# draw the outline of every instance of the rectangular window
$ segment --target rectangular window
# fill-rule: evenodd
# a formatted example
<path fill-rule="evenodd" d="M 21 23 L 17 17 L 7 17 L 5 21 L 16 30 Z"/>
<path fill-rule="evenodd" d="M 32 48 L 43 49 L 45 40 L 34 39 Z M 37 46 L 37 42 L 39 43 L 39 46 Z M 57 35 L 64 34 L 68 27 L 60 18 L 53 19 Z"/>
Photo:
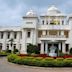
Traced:
<path fill-rule="evenodd" d="M 14 32 L 14 39 L 18 38 L 17 37 L 17 32 Z"/>
<path fill-rule="evenodd" d="M 7 37 L 9 40 L 10 36 L 10 32 L 7 33 Z"/>
<path fill-rule="evenodd" d="M 1 39 L 3 39 L 3 34 L 5 33 L 1 32 Z"/>
<path fill-rule="evenodd" d="M 9 51 L 9 44 L 7 44 L 7 48 Z"/>
<path fill-rule="evenodd" d="M 16 49 L 16 44 L 14 44 L 13 48 Z"/>
<path fill-rule="evenodd" d="M 43 26 L 44 24 L 44 19 L 42 22 Z"/>
<path fill-rule="evenodd" d="M 64 25 L 64 21 L 62 19 L 62 25 Z"/>
<path fill-rule="evenodd" d="M 66 51 L 67 53 L 69 50 L 69 44 L 67 44 L 65 45 Z"/>
<path fill-rule="evenodd" d="M 46 21 L 47 26 L 48 25 L 48 21 Z"/>
<path fill-rule="evenodd" d="M 2 49 L 2 43 L 0 43 L 0 52 Z"/>
<path fill-rule="evenodd" d="M 31 32 L 29 30 L 27 33 L 27 37 L 30 38 Z"/>

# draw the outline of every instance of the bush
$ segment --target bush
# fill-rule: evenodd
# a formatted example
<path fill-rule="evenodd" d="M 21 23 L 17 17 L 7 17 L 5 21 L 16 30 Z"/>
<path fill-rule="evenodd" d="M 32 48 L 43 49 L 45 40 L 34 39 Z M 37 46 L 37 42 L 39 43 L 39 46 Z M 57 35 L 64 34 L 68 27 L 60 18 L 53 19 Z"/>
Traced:
<path fill-rule="evenodd" d="M 72 47 L 70 50 L 70 55 L 72 55 Z"/>
<path fill-rule="evenodd" d="M 63 54 L 60 50 L 59 52 L 59 56 L 63 57 L 64 56 L 64 52 Z"/>
<path fill-rule="evenodd" d="M 7 56 L 7 53 L 5 51 L 1 51 L 0 54 L 0 56 Z"/>
<path fill-rule="evenodd" d="M 44 58 L 42 57 L 29 57 L 31 56 L 21 57 L 14 54 L 12 54 L 8 56 L 8 61 L 14 63 L 24 65 L 36 66 L 43 67 L 72 67 L 72 58 L 65 58 L 67 59 L 61 58 L 56 58 L 56 59 L 49 57 Z"/>
<path fill-rule="evenodd" d="M 63 67 L 65 63 L 64 64 L 64 59 L 62 58 L 56 58 L 54 61 L 54 66 L 59 67 Z"/>
<path fill-rule="evenodd" d="M 29 44 L 27 47 L 27 53 L 30 54 L 34 53 L 35 54 L 39 54 L 39 48 L 35 45 Z"/>
<path fill-rule="evenodd" d="M 65 60 L 64 58 L 65 66 L 68 67 L 72 67 L 72 58 L 66 58 Z"/>
<path fill-rule="evenodd" d="M 15 58 L 16 60 L 18 56 L 14 54 L 12 54 L 7 57 L 7 58 L 9 62 L 14 62 Z"/>
<path fill-rule="evenodd" d="M 15 53 L 19 52 L 18 49 L 14 48 L 14 49 L 13 53 L 17 54 Z"/>

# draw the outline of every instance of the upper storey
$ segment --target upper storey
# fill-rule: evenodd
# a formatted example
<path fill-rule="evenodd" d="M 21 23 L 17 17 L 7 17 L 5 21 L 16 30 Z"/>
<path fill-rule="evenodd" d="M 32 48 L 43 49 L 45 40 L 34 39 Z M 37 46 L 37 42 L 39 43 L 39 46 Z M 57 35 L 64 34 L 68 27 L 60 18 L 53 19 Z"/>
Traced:
<path fill-rule="evenodd" d="M 25 16 L 23 16 L 23 23 L 22 27 L 25 28 L 33 28 L 46 29 L 54 29 L 52 28 L 57 29 L 70 29 L 69 24 L 68 20 L 69 22 L 68 18 L 69 19 L 67 15 L 62 13 L 60 10 L 53 5 L 50 7 L 49 7 L 45 13 L 46 14 L 39 15 L 38 17 L 38 14 L 34 11 L 31 9 L 27 12 Z"/>

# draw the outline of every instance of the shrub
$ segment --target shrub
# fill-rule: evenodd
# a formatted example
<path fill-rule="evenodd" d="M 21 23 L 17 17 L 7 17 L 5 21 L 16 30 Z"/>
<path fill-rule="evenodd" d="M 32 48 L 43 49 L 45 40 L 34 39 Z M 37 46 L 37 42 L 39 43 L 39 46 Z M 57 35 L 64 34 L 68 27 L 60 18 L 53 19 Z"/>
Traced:
<path fill-rule="evenodd" d="M 66 66 L 71 67 L 72 67 L 72 58 L 68 58 L 64 59 L 65 58 L 56 58 L 56 59 L 49 57 L 44 58 L 42 57 L 29 57 L 31 56 L 21 57 L 14 54 L 12 54 L 8 56 L 8 61 L 14 63 L 24 65 L 36 66 L 43 67 L 68 67 Z"/>
<path fill-rule="evenodd" d="M 39 48 L 35 45 L 29 44 L 27 47 L 27 53 L 30 54 L 34 53 L 35 54 L 39 54 Z"/>
<path fill-rule="evenodd" d="M 0 54 L 2 56 L 6 56 L 8 54 L 4 51 L 1 51 Z"/>
<path fill-rule="evenodd" d="M 64 52 L 63 54 L 60 50 L 59 52 L 59 56 L 63 57 L 64 56 Z"/>
<path fill-rule="evenodd" d="M 34 66 L 42 66 L 42 59 L 44 58 L 40 57 L 37 57 L 33 59 L 32 62 Z"/>
<path fill-rule="evenodd" d="M 14 54 L 12 54 L 7 57 L 9 62 L 14 62 L 14 61 L 18 56 Z"/>
<path fill-rule="evenodd" d="M 56 58 L 54 61 L 54 66 L 59 67 L 63 67 L 65 63 L 64 64 L 64 59 L 62 58 Z"/>
<path fill-rule="evenodd" d="M 72 49 L 71 47 L 69 54 L 70 53 L 71 56 L 72 54 Z"/>
<path fill-rule="evenodd" d="M 6 50 L 7 53 L 11 53 L 11 49 L 10 51 L 8 47 Z"/>
<path fill-rule="evenodd" d="M 17 54 L 15 53 L 19 52 L 18 49 L 14 48 L 14 49 L 13 53 Z"/>
<path fill-rule="evenodd" d="M 64 60 L 66 68 L 67 67 L 70 66 L 68 67 L 72 67 L 72 58 L 68 58 L 64 59 Z"/>

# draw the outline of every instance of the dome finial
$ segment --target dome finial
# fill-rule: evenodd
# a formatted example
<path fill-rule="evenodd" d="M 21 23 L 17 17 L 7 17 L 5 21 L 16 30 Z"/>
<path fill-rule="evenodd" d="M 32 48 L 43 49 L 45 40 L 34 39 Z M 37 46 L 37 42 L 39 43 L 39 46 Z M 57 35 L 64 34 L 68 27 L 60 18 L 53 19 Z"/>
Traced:
<path fill-rule="evenodd" d="M 36 16 L 36 14 L 32 9 L 31 7 L 30 9 L 26 14 L 26 16 Z"/>

